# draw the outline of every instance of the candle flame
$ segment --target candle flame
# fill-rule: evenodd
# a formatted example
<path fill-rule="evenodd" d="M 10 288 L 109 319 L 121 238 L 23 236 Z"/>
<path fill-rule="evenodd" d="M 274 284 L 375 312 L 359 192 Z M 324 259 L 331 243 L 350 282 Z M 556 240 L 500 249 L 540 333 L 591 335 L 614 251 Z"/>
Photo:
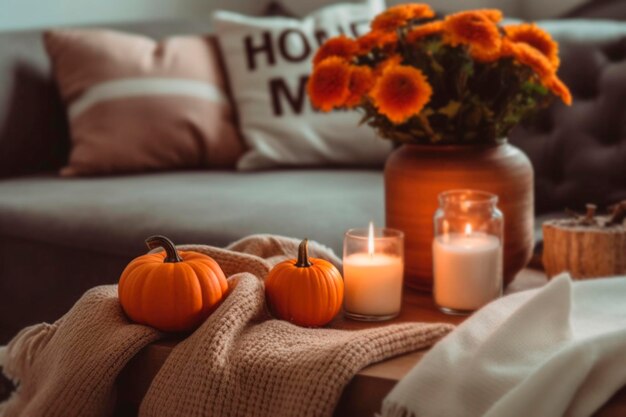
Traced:
<path fill-rule="evenodd" d="M 369 222 L 368 242 L 368 252 L 370 256 L 374 256 L 374 226 L 373 222 Z"/>
<path fill-rule="evenodd" d="M 465 225 L 465 235 L 468 236 L 472 233 L 472 227 L 469 223 Z"/>

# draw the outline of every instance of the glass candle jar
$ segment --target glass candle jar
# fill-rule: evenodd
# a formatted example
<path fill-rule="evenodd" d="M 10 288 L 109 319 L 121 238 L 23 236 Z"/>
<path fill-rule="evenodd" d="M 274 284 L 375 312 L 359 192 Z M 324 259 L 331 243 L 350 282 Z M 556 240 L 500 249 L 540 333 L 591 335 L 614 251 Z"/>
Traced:
<path fill-rule="evenodd" d="M 468 314 L 502 295 L 503 277 L 503 215 L 497 207 L 498 197 L 493 194 L 481 191 L 468 189 L 447 191 L 439 195 L 439 207 L 434 216 L 433 267 L 434 277 L 434 297 L 436 305 L 444 312 L 450 314 Z"/>
<path fill-rule="evenodd" d="M 357 229 L 352 229 L 346 232 L 344 240 L 343 266 L 344 282 L 344 310 L 347 317 L 357 320 L 370 321 L 378 321 L 390 319 L 398 315 L 401 309 L 404 268 L 404 236 L 401 231 L 385 228 L 375 228 L 371 222 L 369 228 Z"/>

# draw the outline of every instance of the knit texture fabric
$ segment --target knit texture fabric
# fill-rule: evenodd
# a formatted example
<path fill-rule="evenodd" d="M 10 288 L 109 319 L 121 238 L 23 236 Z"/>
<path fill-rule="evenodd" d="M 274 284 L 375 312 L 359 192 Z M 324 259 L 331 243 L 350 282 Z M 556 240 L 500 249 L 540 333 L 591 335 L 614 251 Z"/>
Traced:
<path fill-rule="evenodd" d="M 429 346 L 453 329 L 449 324 L 406 323 L 353 331 L 324 328 L 318 329 L 302 328 L 270 317 L 265 306 L 263 280 L 275 263 L 295 256 L 299 240 L 267 235 L 255 235 L 236 242 L 224 249 L 200 245 L 185 245 L 178 248 L 206 253 L 216 260 L 229 278 L 229 292 L 224 302 L 195 332 L 176 346 L 153 381 L 140 407 L 140 416 L 247 416 L 330 416 L 345 385 L 363 367 L 392 356 Z M 106 416 L 111 414 L 115 403 L 115 379 L 130 358 L 146 345 L 160 338 L 163 334 L 148 327 L 129 323 L 117 301 L 117 286 L 96 287 L 86 293 L 68 313 L 52 325 L 42 324 L 26 328 L 10 342 L 4 356 L 4 374 L 20 384 L 11 398 L 0 407 L 2 417 L 23 416 Z M 326 259 L 340 267 L 340 261 L 330 249 L 311 241 L 310 256 Z"/>
<path fill-rule="evenodd" d="M 10 342 L 4 355 L 3 370 L 6 376 L 19 384 L 17 389 L 7 401 L 0 406 L 0 416 L 5 417 L 19 416 L 23 417 L 50 416 L 66 417 L 77 416 L 106 416 L 112 413 L 115 402 L 115 379 L 127 362 L 143 347 L 162 336 L 157 330 L 145 326 L 129 323 L 119 304 L 116 285 L 97 287 L 87 291 L 68 313 L 53 324 L 44 323 L 25 328 Z"/>

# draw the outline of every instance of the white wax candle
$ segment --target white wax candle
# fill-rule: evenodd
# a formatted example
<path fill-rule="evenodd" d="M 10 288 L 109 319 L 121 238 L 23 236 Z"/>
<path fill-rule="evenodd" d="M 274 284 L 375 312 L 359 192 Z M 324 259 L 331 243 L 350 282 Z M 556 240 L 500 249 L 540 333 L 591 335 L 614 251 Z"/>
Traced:
<path fill-rule="evenodd" d="M 344 260 L 343 268 L 344 274 L 344 307 L 347 312 L 364 315 L 381 316 L 398 314 L 401 307 L 403 276 L 404 265 L 401 257 L 382 254 L 357 253 L 347 256 Z"/>
<path fill-rule="evenodd" d="M 494 236 L 483 233 L 474 232 L 469 234 L 445 234 L 436 237 L 433 243 L 434 275 L 434 295 L 437 305 L 457 310 L 475 310 L 501 295 L 502 289 L 502 246 L 499 238 Z"/>

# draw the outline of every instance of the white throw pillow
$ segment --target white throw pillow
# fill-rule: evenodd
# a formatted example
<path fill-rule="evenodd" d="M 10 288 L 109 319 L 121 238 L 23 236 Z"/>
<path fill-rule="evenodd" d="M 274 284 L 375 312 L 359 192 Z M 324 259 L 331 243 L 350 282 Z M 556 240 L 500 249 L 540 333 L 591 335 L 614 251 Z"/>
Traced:
<path fill-rule="evenodd" d="M 306 82 L 312 68 L 311 60 L 319 46 L 325 39 L 343 33 L 354 37 L 366 33 L 374 16 L 385 9 L 384 0 L 368 0 L 360 4 L 337 4 L 323 8 L 301 20 L 281 17 L 251 17 L 224 11 L 213 13 L 213 24 L 223 55 L 231 88 L 237 108 L 243 136 L 249 148 L 238 162 L 238 170 L 250 170 L 282 166 L 350 165 L 361 166 L 381 165 L 391 149 L 390 143 L 377 137 L 373 129 L 365 125 L 359 126 L 361 114 L 356 111 L 319 112 L 313 108 L 306 93 Z"/>

